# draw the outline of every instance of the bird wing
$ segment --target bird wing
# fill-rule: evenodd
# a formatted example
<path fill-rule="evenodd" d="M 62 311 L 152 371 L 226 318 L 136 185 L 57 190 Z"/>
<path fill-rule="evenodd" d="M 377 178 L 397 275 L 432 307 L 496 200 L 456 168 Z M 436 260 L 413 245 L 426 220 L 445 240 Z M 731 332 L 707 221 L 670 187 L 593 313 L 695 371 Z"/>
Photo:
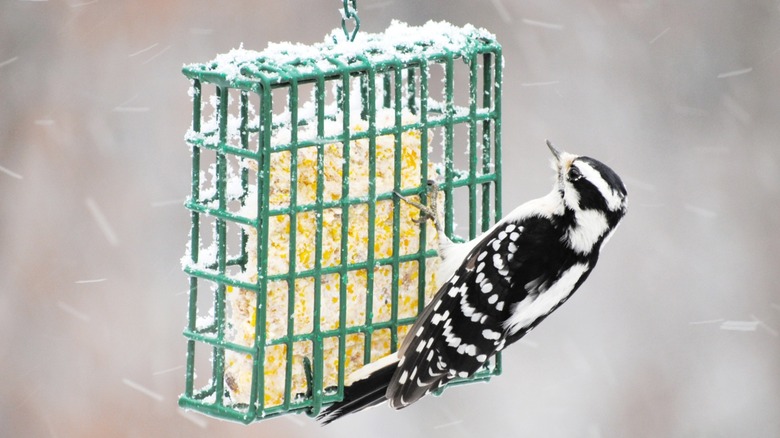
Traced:
<path fill-rule="evenodd" d="M 412 326 L 399 352 L 400 361 L 386 394 L 393 408 L 405 407 L 457 377 L 468 377 L 480 369 L 490 357 L 505 346 L 507 333 L 503 324 L 508 318 L 512 304 L 525 298 L 528 294 L 524 287 L 517 287 L 514 280 L 537 275 L 533 272 L 517 275 L 527 265 L 534 269 L 536 262 L 528 263 L 530 254 L 535 252 L 532 247 L 534 238 L 522 221 L 501 224 L 485 235 L 471 251 L 452 277 L 443 285 Z M 538 293 L 545 285 L 545 279 L 539 279 L 531 293 Z"/>

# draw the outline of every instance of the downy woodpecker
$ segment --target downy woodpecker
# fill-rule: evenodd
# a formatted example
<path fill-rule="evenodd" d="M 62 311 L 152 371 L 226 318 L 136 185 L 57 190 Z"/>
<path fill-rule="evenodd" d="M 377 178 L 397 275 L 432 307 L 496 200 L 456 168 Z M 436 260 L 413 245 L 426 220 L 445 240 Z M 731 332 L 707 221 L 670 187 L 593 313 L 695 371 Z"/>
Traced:
<path fill-rule="evenodd" d="M 548 141 L 557 177 L 552 191 L 547 195 L 520 205 L 480 236 L 466 243 L 455 244 L 445 237 L 432 210 L 420 205 L 423 214 L 433 219 L 440 235 L 439 256 L 443 259 L 437 275 L 445 282 L 417 319 L 397 352 L 365 366 L 349 376 L 342 400 L 326 408 L 318 418 L 326 424 L 346 415 L 386 401 L 395 409 L 404 408 L 456 378 L 467 378 L 479 370 L 493 355 L 520 339 L 569 298 L 586 279 L 595 266 L 601 250 L 626 213 L 627 191 L 619 176 L 603 163 L 592 158 L 560 152 Z"/>

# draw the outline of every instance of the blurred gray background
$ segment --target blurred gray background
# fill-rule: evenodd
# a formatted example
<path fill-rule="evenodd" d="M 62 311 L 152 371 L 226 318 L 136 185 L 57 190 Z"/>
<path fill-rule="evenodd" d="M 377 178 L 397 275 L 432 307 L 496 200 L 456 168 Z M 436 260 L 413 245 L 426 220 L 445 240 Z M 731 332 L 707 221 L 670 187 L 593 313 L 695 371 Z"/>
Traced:
<path fill-rule="evenodd" d="M 505 209 L 548 192 L 552 182 L 545 137 L 567 150 L 604 159 L 625 178 L 630 194 L 630 212 L 590 279 L 572 300 L 505 355 L 505 374 L 488 383 L 455 388 L 397 413 L 384 406 L 321 428 L 306 416 L 285 416 L 246 427 L 180 411 L 176 403 L 184 385 L 186 278 L 179 265 L 190 224 L 182 203 L 189 190 L 189 152 L 182 138 L 190 123 L 189 83 L 179 71 L 184 63 L 203 62 L 240 45 L 257 51 L 274 41 L 318 42 L 339 23 L 340 0 L 186 0 L 4 0 L 0 1 L 0 423 L 3 436 L 196 436 L 339 437 L 343 436 L 712 437 L 780 437 L 780 143 L 780 1 L 675 1 L 359 0 L 363 31 L 378 32 L 394 18 L 416 24 L 434 19 L 485 27 L 497 34 L 505 49 L 504 137 Z"/>

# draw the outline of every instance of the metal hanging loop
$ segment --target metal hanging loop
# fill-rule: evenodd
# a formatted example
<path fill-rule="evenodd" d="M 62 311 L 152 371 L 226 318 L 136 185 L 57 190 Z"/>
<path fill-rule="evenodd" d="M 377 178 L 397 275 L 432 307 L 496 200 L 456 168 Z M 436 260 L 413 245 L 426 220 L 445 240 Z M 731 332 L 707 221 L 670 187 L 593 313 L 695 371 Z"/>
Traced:
<path fill-rule="evenodd" d="M 360 20 L 357 11 L 357 6 L 356 4 L 357 0 L 343 0 L 343 8 L 341 11 L 342 17 L 341 26 L 345 36 L 348 41 L 354 41 L 355 38 L 360 27 Z M 347 20 L 354 20 L 355 26 L 351 33 L 347 28 Z"/>

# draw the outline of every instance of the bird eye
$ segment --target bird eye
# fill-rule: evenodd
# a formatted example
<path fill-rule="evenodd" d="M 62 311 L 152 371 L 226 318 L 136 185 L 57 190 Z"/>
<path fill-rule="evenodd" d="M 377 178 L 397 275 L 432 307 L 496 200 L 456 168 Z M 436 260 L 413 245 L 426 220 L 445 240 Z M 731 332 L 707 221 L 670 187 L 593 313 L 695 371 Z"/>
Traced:
<path fill-rule="evenodd" d="M 568 172 L 568 176 L 570 181 L 576 181 L 582 178 L 582 176 L 580 172 L 577 168 L 572 166 Z"/>

